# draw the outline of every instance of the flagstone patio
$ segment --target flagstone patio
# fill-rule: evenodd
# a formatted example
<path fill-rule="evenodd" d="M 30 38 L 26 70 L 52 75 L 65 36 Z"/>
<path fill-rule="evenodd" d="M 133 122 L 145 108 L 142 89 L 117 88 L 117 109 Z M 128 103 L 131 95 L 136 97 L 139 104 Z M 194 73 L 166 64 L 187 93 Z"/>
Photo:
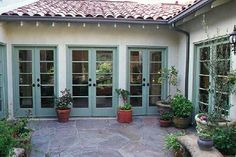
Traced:
<path fill-rule="evenodd" d="M 45 157 L 45 154 L 51 157 L 145 157 L 171 157 L 172 155 L 164 149 L 164 138 L 166 134 L 177 131 L 178 130 L 172 127 L 168 128 L 163 128 L 159 127 L 158 121 L 157 117 L 135 117 L 133 123 L 129 124 L 123 124 L 119 123 L 114 119 L 86 119 L 72 120 L 67 123 L 59 123 L 54 120 L 43 120 L 37 121 L 35 120 L 30 122 L 30 127 L 35 129 L 32 139 L 33 148 L 32 148 L 31 157 Z"/>

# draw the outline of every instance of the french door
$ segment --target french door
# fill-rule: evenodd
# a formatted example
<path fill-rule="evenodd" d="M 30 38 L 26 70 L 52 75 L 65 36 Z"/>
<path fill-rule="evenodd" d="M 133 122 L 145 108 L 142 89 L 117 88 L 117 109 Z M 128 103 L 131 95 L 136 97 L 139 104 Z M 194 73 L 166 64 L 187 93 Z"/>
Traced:
<path fill-rule="evenodd" d="M 0 46 L 0 118 L 4 117 L 7 109 L 5 105 L 6 105 L 6 100 L 5 102 L 6 94 L 6 89 L 5 91 L 6 87 L 3 85 L 6 85 L 5 74 L 6 76 L 5 69 L 5 63 L 4 61 L 6 60 L 5 55 L 5 47 L 1 45 Z"/>
<path fill-rule="evenodd" d="M 14 107 L 16 116 L 20 117 L 25 116 L 31 114 L 35 117 L 51 116 L 55 116 L 55 112 L 54 105 L 56 93 L 56 67 L 55 63 L 56 59 L 55 48 L 26 48 L 21 47 L 15 48 L 14 55 L 13 53 L 14 63 L 13 73 L 14 75 Z"/>
<path fill-rule="evenodd" d="M 158 83 L 158 79 L 160 76 L 159 71 L 166 66 L 164 61 L 166 60 L 166 56 L 165 49 L 129 49 L 129 61 L 128 90 L 129 88 L 131 94 L 130 97 L 130 102 L 133 108 L 133 114 L 136 115 L 147 115 L 156 114 L 157 112 L 156 102 L 160 100 L 161 100 L 161 98 L 165 96 L 164 93 L 165 87 Z"/>
<path fill-rule="evenodd" d="M 116 71 L 115 64 L 116 66 L 115 54 L 116 56 L 115 49 L 103 48 L 70 48 L 69 54 L 69 58 L 68 79 L 68 85 L 71 90 L 73 98 L 72 112 L 71 115 L 74 116 L 114 116 L 117 103 L 117 98 L 115 98 L 116 79 Z"/>

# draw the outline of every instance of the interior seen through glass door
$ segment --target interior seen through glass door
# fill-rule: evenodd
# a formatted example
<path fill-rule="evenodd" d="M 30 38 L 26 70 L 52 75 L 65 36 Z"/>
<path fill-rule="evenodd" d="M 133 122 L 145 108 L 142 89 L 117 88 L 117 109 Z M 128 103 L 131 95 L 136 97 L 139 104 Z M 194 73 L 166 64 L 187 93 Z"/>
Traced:
<path fill-rule="evenodd" d="M 150 59 L 149 78 L 150 85 L 149 90 L 149 106 L 156 106 L 156 102 L 161 100 L 161 84 L 157 82 L 160 77 L 162 75 L 158 73 L 161 71 L 162 65 L 162 53 L 159 51 L 150 51 Z"/>
<path fill-rule="evenodd" d="M 54 81 L 55 77 L 54 68 L 54 51 L 52 50 L 40 50 L 40 78 L 37 78 L 36 83 L 37 81 L 37 87 L 41 87 L 41 107 L 44 108 L 54 108 L 54 99 L 55 93 L 54 88 L 55 84 Z"/>
<path fill-rule="evenodd" d="M 141 51 L 131 51 L 130 54 L 130 103 L 131 103 L 133 107 L 141 107 L 142 105 L 142 80 L 143 74 L 142 70 L 143 66 L 142 53 Z"/>
<path fill-rule="evenodd" d="M 73 50 L 72 53 L 72 89 L 73 103 L 73 107 L 76 108 L 88 108 L 89 106 L 89 94 L 88 77 L 89 73 L 88 56 L 88 50 Z"/>
<path fill-rule="evenodd" d="M 2 109 L 3 101 L 3 52 L 1 46 L 0 47 L 0 111 L 4 110 Z"/>
<path fill-rule="evenodd" d="M 32 50 L 19 50 L 19 83 L 20 107 L 23 108 L 33 108 L 33 96 L 32 87 L 33 89 L 32 82 Z"/>

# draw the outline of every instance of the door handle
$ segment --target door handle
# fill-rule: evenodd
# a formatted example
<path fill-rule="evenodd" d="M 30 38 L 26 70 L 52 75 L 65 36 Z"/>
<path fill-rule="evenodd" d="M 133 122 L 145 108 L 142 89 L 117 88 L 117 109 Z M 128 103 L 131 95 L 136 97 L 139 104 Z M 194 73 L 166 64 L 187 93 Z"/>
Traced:
<path fill-rule="evenodd" d="M 38 83 L 37 86 L 38 87 L 40 87 L 42 85 Z"/>
<path fill-rule="evenodd" d="M 41 81 L 39 80 L 41 79 L 37 78 L 37 82 Z"/>
<path fill-rule="evenodd" d="M 151 84 L 147 83 L 147 87 L 148 86 Z"/>
<path fill-rule="evenodd" d="M 145 86 L 145 83 L 143 83 L 142 86 Z"/>
<path fill-rule="evenodd" d="M 90 84 L 89 82 L 88 86 L 92 86 L 91 82 Z"/>
<path fill-rule="evenodd" d="M 95 82 L 93 85 L 94 86 L 96 86 Z"/>
<path fill-rule="evenodd" d="M 34 83 L 30 86 L 35 87 L 35 84 Z"/>
<path fill-rule="evenodd" d="M 91 77 L 90 79 L 89 77 L 89 81 L 92 81 Z"/>

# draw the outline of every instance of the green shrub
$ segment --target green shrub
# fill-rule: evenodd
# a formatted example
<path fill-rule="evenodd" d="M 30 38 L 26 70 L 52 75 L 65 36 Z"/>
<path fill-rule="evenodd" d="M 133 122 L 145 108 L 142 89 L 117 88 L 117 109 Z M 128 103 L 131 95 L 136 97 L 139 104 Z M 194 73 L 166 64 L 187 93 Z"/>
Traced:
<path fill-rule="evenodd" d="M 182 95 L 180 94 L 176 94 L 173 99 L 171 103 L 171 105 L 173 112 L 174 116 L 181 118 L 186 118 L 190 116 L 192 112 L 193 106 L 191 101 L 190 101 Z"/>
<path fill-rule="evenodd" d="M 223 127 L 219 128 L 216 128 L 213 135 L 213 141 L 216 148 L 222 153 L 226 155 L 236 155 L 236 128 L 232 127 L 228 127 L 224 128 Z"/>
<path fill-rule="evenodd" d="M 171 112 L 163 112 L 165 113 L 161 114 L 160 119 L 163 120 L 167 121 L 172 119 L 173 115 Z"/>
<path fill-rule="evenodd" d="M 2 120 L 1 122 L 0 120 L 0 155 L 1 157 L 5 157 L 9 155 L 12 151 L 14 146 L 16 143 L 16 142 L 13 136 L 13 129 L 11 128 L 6 120 Z"/>

